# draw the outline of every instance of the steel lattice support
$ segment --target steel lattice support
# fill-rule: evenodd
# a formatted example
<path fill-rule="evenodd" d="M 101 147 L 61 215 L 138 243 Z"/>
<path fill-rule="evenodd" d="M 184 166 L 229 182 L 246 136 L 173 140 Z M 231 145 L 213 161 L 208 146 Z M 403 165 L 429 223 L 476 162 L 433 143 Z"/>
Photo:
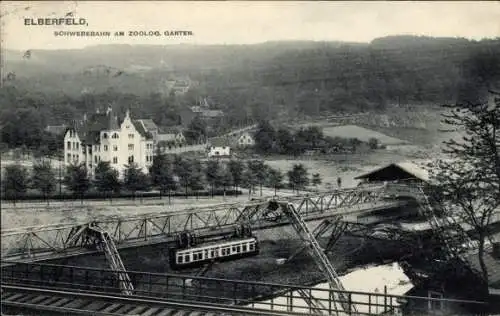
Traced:
<path fill-rule="evenodd" d="M 349 299 L 344 294 L 344 288 L 337 273 L 317 241 L 313 233 L 310 231 L 298 212 L 291 203 L 278 203 L 272 208 L 276 209 L 280 209 L 285 216 L 288 217 L 294 229 L 306 245 L 308 251 L 318 267 L 324 274 L 327 279 L 331 289 L 340 290 L 340 292 L 336 292 L 336 298 L 335 300 L 345 312 L 357 311 L 355 305 L 350 303 Z M 317 308 L 317 305 L 311 303 L 311 308 Z M 313 296 L 309 300 L 314 301 Z"/>
<path fill-rule="evenodd" d="M 235 224 L 243 224 L 251 226 L 252 231 L 290 224 L 289 219 L 284 217 L 282 213 L 275 213 L 269 208 L 270 200 L 264 199 L 241 204 L 237 203 L 218 205 L 200 208 L 192 208 L 179 212 L 170 212 L 146 214 L 138 216 L 113 216 L 96 219 L 92 222 L 108 233 L 114 240 L 118 249 L 129 247 L 136 247 L 158 243 L 173 242 L 178 234 L 185 231 L 193 232 L 198 236 L 215 236 L 223 234 Z M 28 262 L 66 257 L 90 252 L 81 240 L 83 230 L 91 223 L 84 222 L 77 224 L 60 224 L 2 230 L 2 260 L 22 260 Z M 324 219 L 334 216 L 345 216 L 367 212 L 377 209 L 387 209 L 404 205 L 406 201 L 394 201 L 380 200 L 380 187 L 368 189 L 358 190 L 353 189 L 336 191 L 304 196 L 283 198 L 278 201 L 292 204 L 303 219 L 307 221 Z"/>

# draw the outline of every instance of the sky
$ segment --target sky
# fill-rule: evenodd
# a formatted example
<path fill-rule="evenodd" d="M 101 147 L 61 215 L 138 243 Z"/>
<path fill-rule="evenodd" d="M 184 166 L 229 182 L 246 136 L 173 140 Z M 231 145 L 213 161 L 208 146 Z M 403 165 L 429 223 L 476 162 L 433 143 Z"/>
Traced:
<path fill-rule="evenodd" d="M 263 1 L 188 2 L 166 1 L 31 1 L 1 1 L 1 37 L 3 49 L 71 49 L 100 44 L 177 44 L 181 43 L 198 44 L 249 44 L 269 41 L 294 40 L 369 42 L 375 38 L 390 35 L 420 35 L 440 37 L 461 37 L 476 39 L 500 37 L 500 1 L 397 2 L 373 1 L 367 2 L 347 2 L 339 1 L 317 2 L 307 1 L 302 2 L 288 1 L 273 2 Z M 72 19 L 85 19 L 87 26 L 65 25 L 25 25 L 25 19 L 64 18 L 68 12 L 74 12 Z M 110 37 L 55 36 L 54 31 L 73 32 L 79 31 L 112 32 Z M 161 36 L 129 36 L 128 31 L 159 31 Z M 165 36 L 165 31 L 191 31 L 193 35 L 179 36 Z M 116 31 L 124 31 L 126 36 L 113 36 Z"/>

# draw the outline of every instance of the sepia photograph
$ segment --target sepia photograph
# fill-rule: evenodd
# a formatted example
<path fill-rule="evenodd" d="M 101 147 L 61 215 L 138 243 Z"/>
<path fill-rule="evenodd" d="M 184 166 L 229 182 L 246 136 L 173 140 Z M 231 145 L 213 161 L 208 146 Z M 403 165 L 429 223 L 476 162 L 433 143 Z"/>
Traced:
<path fill-rule="evenodd" d="M 183 316 L 376 315 L 500 315 L 500 1 L 4 1 L 0 2 L 0 75 L 1 315 Z"/>

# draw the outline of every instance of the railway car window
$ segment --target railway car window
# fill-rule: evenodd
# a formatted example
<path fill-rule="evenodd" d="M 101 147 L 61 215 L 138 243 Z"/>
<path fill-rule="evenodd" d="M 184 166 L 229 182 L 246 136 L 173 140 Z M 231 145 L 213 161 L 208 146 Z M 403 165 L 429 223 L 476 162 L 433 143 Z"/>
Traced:
<path fill-rule="evenodd" d="M 224 248 L 225 249 L 221 249 L 221 255 L 224 256 L 226 255 L 226 249 Z"/>
<path fill-rule="evenodd" d="M 193 261 L 199 260 L 198 259 L 198 254 L 194 253 L 193 256 Z"/>
<path fill-rule="evenodd" d="M 252 251 L 254 250 L 254 244 L 253 243 L 249 245 L 249 250 Z"/>
<path fill-rule="evenodd" d="M 214 257 L 215 255 L 215 251 L 213 250 L 212 249 L 210 253 L 211 257 Z"/>
<path fill-rule="evenodd" d="M 242 245 L 242 252 L 246 252 L 247 250 L 247 245 L 245 244 L 246 245 Z"/>
<path fill-rule="evenodd" d="M 186 254 L 184 260 L 185 258 L 185 261 L 186 263 L 190 261 L 190 260 L 189 256 L 190 258 L 189 254 Z"/>
<path fill-rule="evenodd" d="M 236 248 L 236 252 L 239 253 L 240 253 L 240 248 L 239 244 Z"/>
<path fill-rule="evenodd" d="M 183 258 L 184 257 L 180 256 L 178 257 L 177 258 L 177 262 L 179 263 L 183 263 Z"/>

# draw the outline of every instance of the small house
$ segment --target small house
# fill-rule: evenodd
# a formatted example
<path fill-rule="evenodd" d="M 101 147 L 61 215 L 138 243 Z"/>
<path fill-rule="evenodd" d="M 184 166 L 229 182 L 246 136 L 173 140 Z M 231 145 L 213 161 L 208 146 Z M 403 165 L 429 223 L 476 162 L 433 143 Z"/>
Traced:
<path fill-rule="evenodd" d="M 209 158 L 214 157 L 229 157 L 231 154 L 231 148 L 228 140 L 224 138 L 214 138 L 208 142 L 210 143 L 209 147 L 208 156 Z"/>

